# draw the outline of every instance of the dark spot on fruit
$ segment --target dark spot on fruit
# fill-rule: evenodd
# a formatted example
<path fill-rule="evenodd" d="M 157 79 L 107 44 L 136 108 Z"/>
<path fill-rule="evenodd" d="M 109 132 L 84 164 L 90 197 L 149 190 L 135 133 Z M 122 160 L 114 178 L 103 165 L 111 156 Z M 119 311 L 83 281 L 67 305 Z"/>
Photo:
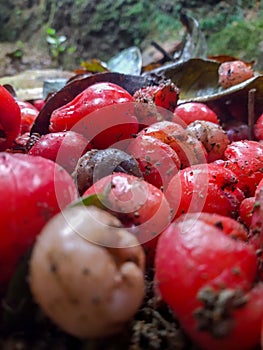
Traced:
<path fill-rule="evenodd" d="M 90 273 L 90 269 L 86 267 L 84 267 L 82 271 L 82 274 L 85 275 L 89 275 Z"/>
<path fill-rule="evenodd" d="M 55 273 L 57 272 L 58 268 L 57 264 L 54 262 L 53 261 L 50 265 L 50 272 Z"/>
<path fill-rule="evenodd" d="M 234 267 L 232 270 L 233 274 L 237 276 L 240 276 L 241 274 L 240 268 L 238 267 Z"/>
<path fill-rule="evenodd" d="M 223 230 L 223 223 L 220 221 L 219 221 L 215 223 L 214 226 L 220 229 L 221 230 Z"/>

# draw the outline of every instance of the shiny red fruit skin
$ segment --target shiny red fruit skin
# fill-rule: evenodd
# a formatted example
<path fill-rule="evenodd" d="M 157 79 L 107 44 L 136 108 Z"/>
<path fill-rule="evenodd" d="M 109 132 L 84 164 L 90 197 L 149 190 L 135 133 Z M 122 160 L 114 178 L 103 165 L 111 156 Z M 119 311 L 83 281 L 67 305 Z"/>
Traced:
<path fill-rule="evenodd" d="M 170 221 L 170 208 L 162 191 L 140 178 L 124 173 L 113 173 L 95 182 L 83 195 L 83 197 L 96 193 L 103 193 L 106 197 L 106 209 L 107 209 L 113 212 L 122 219 L 124 223 L 136 225 L 139 228 L 141 224 L 143 229 L 144 228 L 143 224 L 147 222 L 148 230 L 152 230 L 149 237 L 153 237 L 156 232 L 160 233 L 168 224 Z M 150 220 L 152 221 L 150 226 Z"/>
<path fill-rule="evenodd" d="M 262 320 L 261 333 L 261 340 L 260 345 L 261 343 L 261 350 L 263 347 L 263 322 Z"/>
<path fill-rule="evenodd" d="M 102 193 L 105 197 L 102 202 L 107 210 L 120 219 L 122 223 L 131 233 L 135 234 L 139 241 L 145 249 L 147 254 L 147 264 L 151 266 L 153 257 L 155 253 L 155 247 L 161 233 L 167 226 L 170 222 L 171 218 L 171 209 L 162 191 L 156 187 L 142 179 L 134 176 L 122 173 L 113 173 L 95 182 L 83 195 L 83 197 L 97 193 L 98 194 Z"/>
<path fill-rule="evenodd" d="M 37 157 L 24 154 L 10 154 L 3 151 L 0 155 L 0 182 L 1 192 L 0 203 L 1 209 L 0 232 L 0 276 L 1 288 L 7 283 L 12 274 L 19 259 L 32 244 L 42 228 L 49 219 L 74 200 L 77 200 L 77 191 L 74 182 L 68 173 L 54 162 L 41 157 Z"/>
<path fill-rule="evenodd" d="M 21 123 L 20 134 L 22 135 L 27 132 L 30 132 L 32 126 L 39 113 L 39 112 L 35 106 L 28 102 L 22 101 L 17 100 L 17 102 L 21 111 Z"/>
<path fill-rule="evenodd" d="M 239 210 L 239 218 L 241 222 L 245 224 L 247 228 L 250 228 L 251 224 L 252 218 L 255 202 L 255 197 L 247 197 L 241 202 Z"/>
<path fill-rule="evenodd" d="M 45 100 L 43 99 L 36 99 L 38 100 L 34 100 L 32 103 L 37 110 L 39 111 L 43 108 L 45 104 Z"/>
<path fill-rule="evenodd" d="M 139 133 L 137 137 L 131 141 L 127 149 L 127 153 L 128 153 L 135 157 L 138 162 L 144 178 L 146 181 L 161 189 L 166 189 L 171 178 L 177 173 L 180 168 L 181 164 L 180 160 L 176 152 L 167 144 L 163 142 L 159 139 L 154 137 Z"/>
<path fill-rule="evenodd" d="M 202 120 L 209 121 L 214 123 L 219 124 L 219 121 L 217 116 L 215 112 L 206 105 L 204 103 L 194 102 L 188 102 L 179 105 L 175 108 L 174 113 L 174 118 L 172 118 L 172 121 L 177 121 L 175 120 L 179 118 L 183 120 L 187 125 L 197 120 Z"/>
<path fill-rule="evenodd" d="M 198 213 L 195 213 L 191 214 L 189 213 L 178 218 L 177 222 L 182 221 L 186 219 L 197 219 L 202 221 L 221 230 L 224 234 L 234 239 L 239 240 L 246 242 L 248 239 L 248 231 L 243 224 L 242 224 L 236 220 L 227 216 L 222 215 L 214 213 L 211 213 L 202 212 Z"/>
<path fill-rule="evenodd" d="M 99 109 L 113 104 L 127 102 L 132 102 L 133 98 L 128 92 L 119 86 L 106 82 L 101 83 L 97 83 L 90 86 L 78 95 L 71 101 L 65 105 L 57 109 L 52 113 L 50 121 L 50 130 L 54 132 L 59 131 L 63 131 L 71 129 L 74 125 L 84 117 L 93 112 Z"/>
<path fill-rule="evenodd" d="M 233 142 L 227 147 L 224 153 L 224 157 L 225 163 L 221 164 L 226 168 L 231 170 L 235 174 L 238 179 L 238 187 L 244 192 L 246 197 L 254 196 L 256 188 L 260 181 L 263 177 L 263 145 L 256 141 L 245 140 Z"/>
<path fill-rule="evenodd" d="M 90 140 L 94 148 L 104 149 L 121 140 L 129 138 L 138 131 L 138 121 L 134 114 L 133 98 L 124 88 L 112 83 L 104 82 L 91 85 L 78 95 L 71 101 L 65 105 L 53 111 L 50 120 L 50 131 L 53 132 L 73 130 L 82 134 Z"/>
<path fill-rule="evenodd" d="M 204 212 L 215 213 L 226 216 L 235 217 L 237 216 L 240 203 L 244 198 L 244 194 L 237 186 L 238 179 L 233 172 L 213 163 L 207 164 L 199 164 L 188 167 L 182 170 L 172 178 L 165 193 L 165 195 L 174 213 L 174 218 L 178 218 L 181 214 L 196 212 Z"/>
<path fill-rule="evenodd" d="M 263 180 L 261 180 L 255 192 L 254 203 L 252 211 L 251 221 L 249 233 L 249 242 L 254 248 L 257 252 L 258 253 L 259 265 L 259 275 L 262 281 L 263 281 L 263 253 L 262 249 L 263 245 Z"/>
<path fill-rule="evenodd" d="M 78 160 L 84 153 L 90 149 L 90 146 L 87 139 L 82 135 L 72 131 L 67 131 L 65 132 L 50 133 L 42 136 L 40 138 L 32 147 L 29 151 L 28 154 L 35 156 L 40 156 L 51 160 L 55 162 L 64 167 L 70 174 L 74 169 Z"/>
<path fill-rule="evenodd" d="M 176 314 L 182 327 L 197 345 L 206 350 L 219 350 L 223 349 L 232 350 L 245 350 L 253 349 L 260 341 L 261 322 L 263 315 L 263 284 L 259 283 L 254 286 L 257 269 L 257 258 L 254 249 L 246 243 L 234 240 L 217 228 L 197 219 L 174 222 L 163 232 L 158 241 L 155 260 L 155 278 L 160 294 Z M 228 315 L 230 323 L 221 325 L 226 328 L 215 328 L 220 321 L 213 323 L 212 319 L 203 329 L 199 329 L 200 324 L 196 314 L 203 309 L 210 313 L 202 300 L 201 296 L 206 290 L 212 291 L 212 295 L 219 295 L 224 291 L 232 293 L 242 290 L 246 301 L 242 306 L 231 308 Z M 224 329 L 219 337 L 217 331 Z"/>
<path fill-rule="evenodd" d="M 20 109 L 17 103 L 11 94 L 0 84 L 0 151 L 4 151 L 11 146 L 13 142 L 19 134 L 20 131 L 21 115 Z"/>

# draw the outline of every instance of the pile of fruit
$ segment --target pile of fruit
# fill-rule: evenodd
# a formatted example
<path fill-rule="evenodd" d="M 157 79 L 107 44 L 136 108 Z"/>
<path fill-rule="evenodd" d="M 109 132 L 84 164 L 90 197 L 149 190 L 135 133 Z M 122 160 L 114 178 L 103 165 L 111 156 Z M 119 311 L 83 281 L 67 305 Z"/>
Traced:
<path fill-rule="evenodd" d="M 186 99 L 179 67 L 139 76 L 108 72 L 73 77 L 64 88 L 41 101 L 20 101 L 9 92 L 8 87 L 0 86 L 0 185 L 1 189 L 0 252 L 0 279 L 1 305 L 0 316 L 1 348 L 8 349 L 13 345 L 25 349 L 41 348 L 46 349 L 226 349 L 233 350 L 258 349 L 263 339 L 263 106 L 255 86 L 262 86 L 262 79 L 244 62 L 235 60 L 216 64 L 219 94 Z M 197 92 L 206 89 L 201 77 L 190 86 Z"/>

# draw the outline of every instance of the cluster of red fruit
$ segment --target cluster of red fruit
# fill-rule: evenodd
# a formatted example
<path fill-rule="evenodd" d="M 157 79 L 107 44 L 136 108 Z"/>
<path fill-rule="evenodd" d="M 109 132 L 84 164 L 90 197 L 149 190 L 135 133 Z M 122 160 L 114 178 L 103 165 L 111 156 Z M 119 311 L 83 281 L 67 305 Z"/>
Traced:
<path fill-rule="evenodd" d="M 50 255 L 51 248 L 58 251 L 58 255 L 71 254 L 67 245 L 55 245 L 56 234 L 67 240 L 69 228 L 74 225 L 72 216 L 80 218 L 85 212 L 78 213 L 74 203 L 79 198 L 97 198 L 102 209 L 118 219 L 116 226 L 120 225 L 136 238 L 141 251 L 114 260 L 118 266 L 128 262 L 136 265 L 137 295 L 134 308 L 117 320 L 121 324 L 134 315 L 143 297 L 142 284 L 144 265 L 140 254 L 146 255 L 146 268 L 155 268 L 156 291 L 174 311 L 186 333 L 203 349 L 251 349 L 260 343 L 263 314 L 262 254 L 263 234 L 263 132 L 263 114 L 258 116 L 254 131 L 255 140 L 249 140 L 244 128 L 228 127 L 224 129 L 215 112 L 203 103 L 191 102 L 177 105 L 179 91 L 172 83 L 140 89 L 133 96 L 120 86 L 107 82 L 92 84 L 67 104 L 53 111 L 50 120 L 49 133 L 38 138 L 26 154 L 17 154 L 14 145 L 19 138 L 26 138 L 38 114 L 37 108 L 27 102 L 17 101 L 0 85 L 0 176 L 1 192 L 0 281 L 3 289 L 9 281 L 20 258 L 28 248 L 34 245 L 31 280 L 33 294 L 46 313 L 68 332 L 81 337 L 97 337 L 117 332 L 120 328 L 105 328 L 105 323 L 91 324 L 97 316 L 78 327 L 78 310 L 74 304 L 74 326 L 51 305 L 50 298 L 58 297 L 58 286 L 53 286 L 54 292 L 40 291 L 49 283 L 60 268 L 57 260 Z M 108 224 L 108 237 L 102 241 L 93 233 L 89 233 L 89 220 L 81 229 L 81 236 L 104 246 L 113 254 L 114 247 L 109 243 L 115 238 Z M 127 288 L 115 311 L 111 303 L 113 315 L 125 309 Z M 53 231 L 53 240 L 49 248 L 44 237 Z M 74 260 L 74 268 L 84 266 L 86 262 Z M 35 267 L 40 260 L 42 265 L 40 275 Z M 117 243 L 117 248 L 132 249 L 128 246 Z M 67 269 L 64 275 L 60 275 L 60 283 L 69 274 Z M 64 308 L 71 313 L 73 309 L 64 303 Z M 109 308 L 107 304 L 107 321 L 109 326 Z M 105 277 L 97 276 L 96 284 Z M 102 227 L 97 234 L 102 238 Z M 44 258 L 48 267 L 43 267 Z M 41 238 L 35 243 L 36 236 Z M 138 278 L 138 269 L 142 272 Z"/>

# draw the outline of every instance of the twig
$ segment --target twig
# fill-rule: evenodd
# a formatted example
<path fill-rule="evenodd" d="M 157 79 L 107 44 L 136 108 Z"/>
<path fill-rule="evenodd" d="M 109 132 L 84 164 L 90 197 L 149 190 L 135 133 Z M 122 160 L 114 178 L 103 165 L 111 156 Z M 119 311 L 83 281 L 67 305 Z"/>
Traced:
<path fill-rule="evenodd" d="M 254 88 L 252 89 L 250 89 L 248 93 L 248 134 L 249 140 L 252 140 L 254 136 L 254 131 L 253 133 L 254 128 L 255 116 L 255 99 L 256 89 Z"/>
<path fill-rule="evenodd" d="M 172 56 L 164 49 L 156 42 L 154 41 L 152 41 L 151 44 L 153 46 L 159 51 L 163 54 L 164 58 L 170 61 L 173 61 L 173 56 Z"/>

